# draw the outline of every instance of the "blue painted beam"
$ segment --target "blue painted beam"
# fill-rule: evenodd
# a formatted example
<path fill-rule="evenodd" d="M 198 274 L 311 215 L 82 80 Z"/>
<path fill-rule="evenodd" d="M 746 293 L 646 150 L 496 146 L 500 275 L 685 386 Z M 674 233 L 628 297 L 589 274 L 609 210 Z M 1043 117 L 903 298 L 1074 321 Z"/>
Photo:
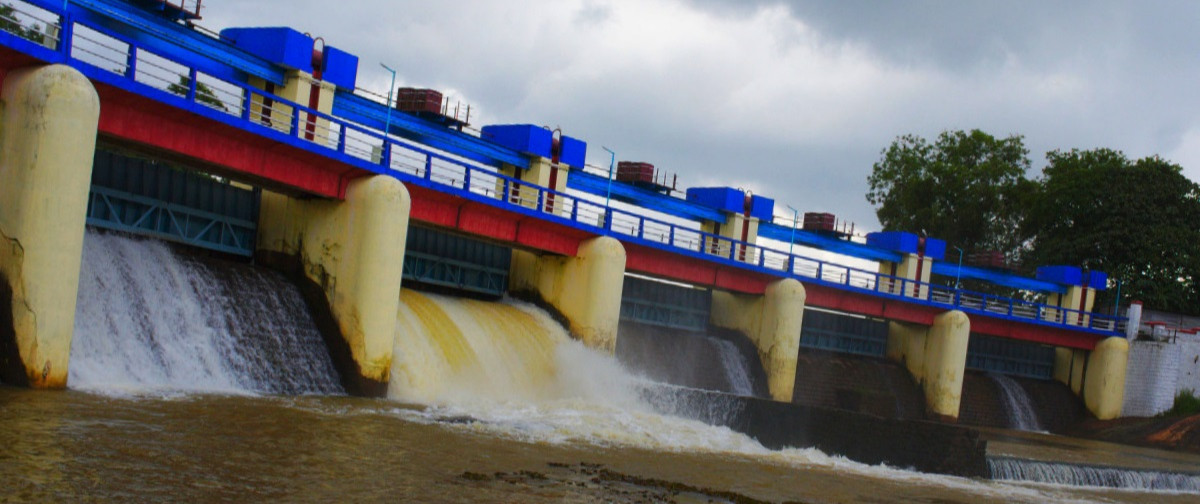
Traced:
<path fill-rule="evenodd" d="M 284 72 L 282 68 L 250 54 L 228 43 L 213 38 L 180 24 L 171 22 L 147 10 L 127 2 L 116 0 L 72 0 L 66 3 L 66 12 L 72 19 L 102 26 L 135 42 L 140 48 L 175 61 L 187 61 L 189 66 L 220 79 L 236 82 L 245 82 L 247 76 L 254 76 L 280 85 L 284 84 Z M 24 0 L 29 3 L 55 13 L 62 14 L 64 3 L 60 0 Z"/>
<path fill-rule="evenodd" d="M 1011 288 L 1036 292 L 1053 293 L 1066 293 L 1066 288 L 1060 284 L 1038 280 L 1000 271 L 964 265 L 960 269 L 957 263 L 935 261 L 932 268 L 932 274 L 947 277 L 980 280 Z"/>
<path fill-rule="evenodd" d="M 690 220 L 724 222 L 726 217 L 720 211 L 659 193 L 643 189 L 614 180 L 611 185 L 611 195 L 613 199 L 633 204 Z M 608 190 L 609 184 L 606 177 L 585 172 L 581 170 L 572 170 L 568 178 L 567 187 L 573 189 L 600 196 L 605 196 Z"/>
<path fill-rule="evenodd" d="M 391 133 L 459 156 L 492 166 L 508 164 L 524 168 L 528 167 L 530 162 L 528 157 L 489 141 L 453 130 L 441 125 L 434 124 L 402 112 L 393 111 L 390 117 Z M 345 120 L 382 131 L 387 124 L 388 116 L 386 106 L 346 91 L 339 90 L 335 97 L 332 114 Z"/>
<path fill-rule="evenodd" d="M 883 249 L 796 228 L 794 235 L 796 244 L 812 247 L 831 252 L 862 259 L 878 261 L 899 262 L 903 259 L 901 254 Z M 789 227 L 771 223 L 761 223 L 759 227 L 759 237 L 781 241 L 785 243 L 792 239 L 793 230 Z"/>

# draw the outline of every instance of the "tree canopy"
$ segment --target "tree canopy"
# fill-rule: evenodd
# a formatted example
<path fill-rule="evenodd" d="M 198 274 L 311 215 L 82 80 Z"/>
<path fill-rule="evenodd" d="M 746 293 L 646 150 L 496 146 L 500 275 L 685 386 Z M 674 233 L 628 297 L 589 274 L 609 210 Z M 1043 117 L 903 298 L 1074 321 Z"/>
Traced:
<path fill-rule="evenodd" d="M 869 177 L 868 198 L 885 230 L 923 231 L 969 251 L 997 250 L 1024 263 L 1024 273 L 1032 274 L 1038 265 L 1073 265 L 1109 273 L 1111 289 L 1120 283 L 1123 299 L 1140 299 L 1152 308 L 1194 315 L 1200 314 L 1200 248 L 1200 186 L 1183 175 L 1180 167 L 1156 156 L 1130 161 L 1123 153 L 1109 149 L 1050 151 L 1041 178 L 1029 180 L 1025 174 L 1030 164 L 1020 136 L 998 139 L 978 130 L 943 132 L 933 144 L 915 135 L 900 136 L 884 151 Z M 1098 307 L 1112 302 L 1113 291 L 1100 298 Z"/>
<path fill-rule="evenodd" d="M 1183 175 L 1179 166 L 1157 157 L 1149 157 L 1131 161 L 1121 152 L 1108 149 L 1051 151 L 1024 224 L 1026 234 L 1032 239 L 1028 258 L 1037 264 L 1069 264 L 1107 272 L 1114 282 L 1121 281 L 1122 299 L 1139 299 L 1156 309 L 1191 314 L 1200 313 L 1200 286 L 1196 284 L 1200 271 L 1200 187 Z"/>
<path fill-rule="evenodd" d="M 883 153 L 868 179 L 867 201 L 876 206 L 876 213 L 884 230 L 924 231 L 953 245 L 969 250 L 1017 251 L 1023 241 L 1019 235 L 1024 196 L 1031 192 L 1031 183 L 1024 176 L 1031 162 L 1021 136 L 998 139 L 980 130 L 944 132 L 931 144 L 919 136 L 907 135 L 897 138 Z"/>

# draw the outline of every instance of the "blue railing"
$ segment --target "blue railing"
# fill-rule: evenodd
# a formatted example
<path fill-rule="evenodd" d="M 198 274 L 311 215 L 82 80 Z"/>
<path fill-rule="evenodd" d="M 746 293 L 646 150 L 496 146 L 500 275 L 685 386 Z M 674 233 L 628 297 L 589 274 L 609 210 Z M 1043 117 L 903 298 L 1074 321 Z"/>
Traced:
<path fill-rule="evenodd" d="M 1123 334 L 1124 319 L 911 280 L 855 268 L 703 232 L 696 223 L 680 224 L 663 221 L 522 181 L 452 155 L 400 140 L 384 132 L 297 104 L 257 88 L 208 75 L 182 61 L 171 60 L 143 47 L 136 38 L 125 36 L 97 23 L 76 20 L 42 1 L 40 9 L 27 2 L 14 2 L 16 25 L 42 24 L 42 41 L 30 40 L 26 31 L 0 33 L 0 43 L 48 62 L 71 64 L 93 80 L 184 109 L 213 120 L 372 172 L 391 175 L 406 183 L 431 188 L 460 197 L 621 240 L 726 265 L 898 300 L 1028 323 L 1066 328 L 1102 335 Z"/>

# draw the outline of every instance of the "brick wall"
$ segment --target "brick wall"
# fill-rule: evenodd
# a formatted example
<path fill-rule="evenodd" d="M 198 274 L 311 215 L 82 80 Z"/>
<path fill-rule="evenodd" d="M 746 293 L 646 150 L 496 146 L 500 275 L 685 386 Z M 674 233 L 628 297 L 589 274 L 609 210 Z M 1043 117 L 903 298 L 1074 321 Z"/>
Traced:
<path fill-rule="evenodd" d="M 1179 366 L 1182 346 L 1174 343 L 1136 340 L 1131 342 L 1126 372 L 1126 386 L 1122 416 L 1149 417 L 1169 409 L 1172 405 L 1179 377 Z"/>

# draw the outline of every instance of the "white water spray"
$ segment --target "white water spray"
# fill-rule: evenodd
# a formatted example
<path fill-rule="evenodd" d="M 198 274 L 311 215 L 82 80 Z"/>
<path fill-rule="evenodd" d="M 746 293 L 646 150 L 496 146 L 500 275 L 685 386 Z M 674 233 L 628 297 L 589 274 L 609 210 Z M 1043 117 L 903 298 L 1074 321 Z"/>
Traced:
<path fill-rule="evenodd" d="M 999 386 L 1007 414 L 1010 428 L 1025 431 L 1043 431 L 1038 419 L 1037 414 L 1029 397 L 1023 387 L 1014 380 L 1006 376 L 998 374 L 991 374 L 990 376 Z"/>
<path fill-rule="evenodd" d="M 337 393 L 342 390 L 323 342 L 297 289 L 275 273 L 239 265 L 215 268 L 179 254 L 162 242 L 89 231 L 85 239 L 69 375 L 70 387 L 108 391 L 177 390 L 221 392 L 249 392 L 290 394 Z"/>

